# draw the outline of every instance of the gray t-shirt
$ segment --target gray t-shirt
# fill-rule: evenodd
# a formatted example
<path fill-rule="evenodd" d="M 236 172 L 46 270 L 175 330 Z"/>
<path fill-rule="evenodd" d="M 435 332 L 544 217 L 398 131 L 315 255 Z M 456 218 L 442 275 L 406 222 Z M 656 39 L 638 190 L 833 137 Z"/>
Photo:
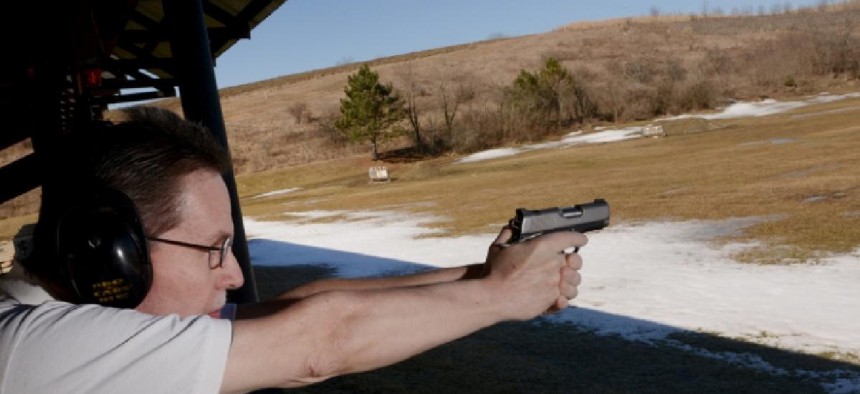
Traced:
<path fill-rule="evenodd" d="M 201 316 L 181 318 L 175 315 L 154 316 L 127 309 L 110 308 L 94 305 L 76 305 L 54 300 L 40 288 L 20 280 L 0 278 L 0 393 L 215 393 L 219 391 L 232 338 L 232 321 Z"/>

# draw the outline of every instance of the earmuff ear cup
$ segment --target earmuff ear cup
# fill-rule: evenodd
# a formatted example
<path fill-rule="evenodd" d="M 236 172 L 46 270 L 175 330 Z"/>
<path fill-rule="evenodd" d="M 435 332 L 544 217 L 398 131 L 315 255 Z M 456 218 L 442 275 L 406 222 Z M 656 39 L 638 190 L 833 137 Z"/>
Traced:
<path fill-rule="evenodd" d="M 82 302 L 122 308 L 133 308 L 140 304 L 149 290 L 152 280 L 152 270 L 147 248 L 145 234 L 136 209 L 129 198 L 117 190 L 102 188 L 94 191 L 91 197 L 71 206 L 60 218 L 57 225 L 57 237 L 58 255 L 72 287 Z"/>

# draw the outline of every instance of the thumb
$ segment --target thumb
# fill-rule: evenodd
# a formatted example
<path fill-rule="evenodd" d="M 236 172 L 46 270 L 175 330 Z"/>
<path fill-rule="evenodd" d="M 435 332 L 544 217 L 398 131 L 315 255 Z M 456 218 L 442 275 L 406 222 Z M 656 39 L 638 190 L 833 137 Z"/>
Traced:
<path fill-rule="evenodd" d="M 509 226 L 502 227 L 500 234 L 496 238 L 491 244 L 488 253 L 487 261 L 492 259 L 503 249 L 507 246 L 507 242 L 510 240 L 513 235 L 513 233 Z"/>
<path fill-rule="evenodd" d="M 513 233 L 510 227 L 506 225 L 502 229 L 500 233 L 493 242 L 493 245 L 504 244 L 505 244 L 510 240 L 513 235 Z"/>

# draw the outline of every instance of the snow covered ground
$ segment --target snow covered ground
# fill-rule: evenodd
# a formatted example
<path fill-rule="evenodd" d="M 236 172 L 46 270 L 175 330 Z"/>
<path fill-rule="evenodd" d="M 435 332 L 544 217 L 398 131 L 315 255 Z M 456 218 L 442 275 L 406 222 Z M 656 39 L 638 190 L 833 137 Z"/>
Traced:
<path fill-rule="evenodd" d="M 677 332 L 706 332 L 729 338 L 738 338 L 768 346 L 814 354 L 825 352 L 860 354 L 860 259 L 860 249 L 845 255 L 833 256 L 816 265 L 762 266 L 736 263 L 730 256 L 748 245 L 739 244 L 717 245 L 710 242 L 718 236 L 734 232 L 759 220 L 754 217 L 721 221 L 657 222 L 612 226 L 589 235 L 589 244 L 580 251 L 585 261 L 580 296 L 571 303 L 575 306 L 554 315 L 552 319 L 569 322 L 601 334 L 622 336 L 630 340 L 665 344 L 668 335 Z M 256 265 L 286 265 L 319 264 L 336 269 L 339 276 L 356 277 L 408 272 L 427 266 L 446 267 L 483 261 L 487 246 L 494 239 L 495 233 L 452 238 L 420 237 L 435 232 L 421 225 L 435 219 L 390 212 L 314 212 L 289 214 L 310 219 L 339 215 L 344 221 L 259 222 L 245 219 L 252 259 Z M 773 373 L 783 373 L 753 355 L 718 354 L 690 348 L 707 356 L 738 362 Z M 840 382 L 831 381 L 826 389 L 835 393 L 860 392 L 860 376 L 845 377 L 839 372 L 833 372 L 842 378 Z"/>
<path fill-rule="evenodd" d="M 610 322 L 590 321 L 576 309 L 563 312 L 557 318 L 593 326 L 601 332 L 621 334 L 632 339 L 646 339 L 653 336 L 662 337 L 675 329 L 714 332 L 731 337 L 744 337 L 771 345 L 814 353 L 829 351 L 860 353 L 860 314 L 845 313 L 860 309 L 860 248 L 850 254 L 831 257 L 816 265 L 764 266 L 737 263 L 730 258 L 731 254 L 749 245 L 734 244 L 714 246 L 709 241 L 753 223 L 756 219 L 735 219 L 724 221 L 655 222 L 636 225 L 611 226 L 603 231 L 589 234 L 590 244 L 580 252 L 586 261 L 580 297 L 573 303 L 580 307 L 661 323 L 663 327 L 637 327 L 617 326 Z M 270 240 L 298 246 L 293 254 L 275 254 L 252 247 L 253 262 L 259 265 L 323 264 L 337 269 L 340 276 L 370 276 L 413 269 L 404 264 L 447 267 L 483 261 L 486 249 L 496 234 L 452 238 L 418 237 L 434 233 L 420 224 L 433 218 L 410 217 L 398 212 L 317 212 L 312 216 L 345 215 L 346 221 L 314 223 L 257 222 L 246 218 L 245 223 L 249 238 Z M 338 256 L 355 260 L 340 260 Z"/>

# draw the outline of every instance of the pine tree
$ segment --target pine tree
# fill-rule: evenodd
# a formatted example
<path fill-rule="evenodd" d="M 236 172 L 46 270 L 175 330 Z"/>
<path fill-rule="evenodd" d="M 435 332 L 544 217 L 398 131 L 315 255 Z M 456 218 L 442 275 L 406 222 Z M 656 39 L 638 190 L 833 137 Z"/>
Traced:
<path fill-rule="evenodd" d="M 381 84 L 377 73 L 370 70 L 368 66 L 364 64 L 357 73 L 349 76 L 346 88 L 344 90 L 346 97 L 341 99 L 340 112 L 341 116 L 334 125 L 349 138 L 352 142 L 367 141 L 372 145 L 372 160 L 378 160 L 378 144 L 396 136 L 403 132 L 395 125 L 405 118 L 402 101 L 393 91 L 392 85 Z"/>

